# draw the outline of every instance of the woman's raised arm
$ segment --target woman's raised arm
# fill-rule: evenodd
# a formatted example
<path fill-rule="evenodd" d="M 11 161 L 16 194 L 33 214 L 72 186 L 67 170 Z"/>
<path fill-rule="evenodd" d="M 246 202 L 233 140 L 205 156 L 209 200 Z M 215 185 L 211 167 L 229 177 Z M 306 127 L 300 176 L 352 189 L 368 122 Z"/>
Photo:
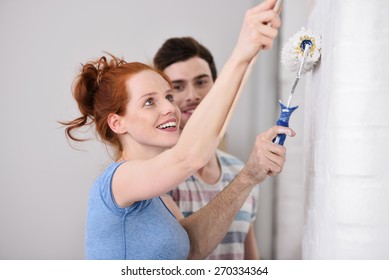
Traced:
<path fill-rule="evenodd" d="M 154 197 L 162 194 L 170 190 L 179 184 L 209 161 L 216 149 L 222 137 L 220 133 L 233 103 L 247 68 L 251 61 L 261 49 L 270 49 L 281 23 L 278 13 L 273 11 L 276 0 L 267 0 L 246 12 L 240 34 L 235 47 L 230 57 L 224 66 L 213 87 L 197 108 L 186 125 L 176 145 L 172 148 L 151 159 L 144 161 L 131 160 L 123 164 L 118 168 L 115 180 L 125 187 L 129 203 Z"/>

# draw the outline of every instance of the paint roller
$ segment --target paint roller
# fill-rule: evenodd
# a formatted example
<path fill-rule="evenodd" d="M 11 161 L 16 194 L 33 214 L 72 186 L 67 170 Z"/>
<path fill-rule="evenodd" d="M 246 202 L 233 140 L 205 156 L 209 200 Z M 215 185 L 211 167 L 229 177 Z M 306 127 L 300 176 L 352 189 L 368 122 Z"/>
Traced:
<path fill-rule="evenodd" d="M 279 99 L 279 103 L 281 111 L 279 118 L 275 124 L 286 127 L 289 127 L 289 119 L 291 115 L 299 106 L 290 107 L 293 94 L 301 77 L 307 72 L 311 71 L 319 60 L 321 56 L 321 38 L 303 27 L 302 29 L 290 38 L 284 46 L 281 52 L 281 62 L 291 71 L 296 73 L 296 78 L 289 95 L 287 105 L 284 105 Z M 274 142 L 283 145 L 286 138 L 286 134 L 278 134 L 278 136 L 272 141 Z"/>

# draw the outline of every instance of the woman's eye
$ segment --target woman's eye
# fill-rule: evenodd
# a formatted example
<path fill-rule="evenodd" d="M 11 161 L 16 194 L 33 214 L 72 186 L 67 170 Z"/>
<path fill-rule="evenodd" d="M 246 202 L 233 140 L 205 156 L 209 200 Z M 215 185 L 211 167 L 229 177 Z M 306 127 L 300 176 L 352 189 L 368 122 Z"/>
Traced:
<path fill-rule="evenodd" d="M 172 94 L 168 94 L 166 97 L 166 99 L 170 101 L 170 102 L 174 102 L 174 96 Z"/>
<path fill-rule="evenodd" d="M 145 106 L 150 106 L 154 104 L 153 99 L 152 98 L 148 98 L 145 103 Z"/>

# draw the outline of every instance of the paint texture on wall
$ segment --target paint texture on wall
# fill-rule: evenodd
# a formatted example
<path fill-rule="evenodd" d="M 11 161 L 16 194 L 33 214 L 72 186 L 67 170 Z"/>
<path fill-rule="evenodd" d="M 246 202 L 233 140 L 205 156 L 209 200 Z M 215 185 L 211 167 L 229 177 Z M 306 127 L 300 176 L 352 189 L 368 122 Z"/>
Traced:
<path fill-rule="evenodd" d="M 389 10 L 389 2 L 385 0 L 370 1 L 356 0 L 332 1 L 315 1 L 315 5 L 309 20 L 308 28 L 322 35 L 322 53 L 321 62 L 312 73 L 306 74 L 305 113 L 305 185 L 307 193 L 305 225 L 303 243 L 303 259 L 389 259 L 389 173 L 386 169 L 389 165 L 389 109 L 389 54 L 386 50 L 389 43 L 389 22 L 386 15 Z"/>

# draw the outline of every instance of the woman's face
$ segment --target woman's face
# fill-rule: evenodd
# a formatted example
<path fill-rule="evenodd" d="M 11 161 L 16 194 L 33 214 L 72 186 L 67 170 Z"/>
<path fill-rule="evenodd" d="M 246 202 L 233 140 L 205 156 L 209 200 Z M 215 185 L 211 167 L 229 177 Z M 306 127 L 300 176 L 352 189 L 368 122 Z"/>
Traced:
<path fill-rule="evenodd" d="M 175 145 L 179 138 L 179 124 L 181 115 L 178 107 L 174 102 L 171 88 L 168 82 L 156 72 L 149 70 L 145 70 L 133 76 L 126 81 L 126 89 L 130 96 L 130 100 L 126 108 L 126 112 L 124 116 L 126 131 L 129 136 L 130 143 L 128 143 L 130 147 L 138 146 L 144 149 L 154 148 L 158 149 L 162 148 L 164 149 L 169 148 Z"/>

